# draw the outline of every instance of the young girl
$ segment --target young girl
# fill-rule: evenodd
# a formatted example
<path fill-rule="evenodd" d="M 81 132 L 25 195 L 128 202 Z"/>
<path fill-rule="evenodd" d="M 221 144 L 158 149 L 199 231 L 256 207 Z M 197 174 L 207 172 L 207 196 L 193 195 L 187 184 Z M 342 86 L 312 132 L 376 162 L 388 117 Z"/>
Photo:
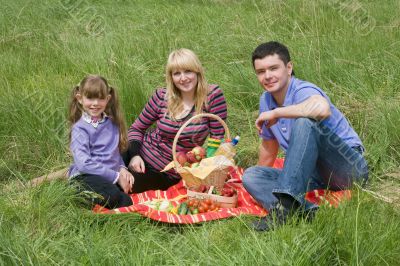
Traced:
<path fill-rule="evenodd" d="M 117 208 L 132 205 L 132 200 L 127 194 L 131 189 L 134 181 L 133 177 L 126 168 L 120 154 L 127 149 L 128 143 L 126 129 L 115 89 L 109 86 L 106 80 L 102 76 L 89 75 L 81 81 L 80 85 L 74 88 L 71 96 L 71 100 L 69 108 L 70 136 L 70 148 L 73 155 L 73 163 L 69 169 L 69 178 L 73 181 L 77 181 L 80 185 L 78 189 L 82 191 L 87 190 L 97 193 L 101 196 L 92 198 L 93 203 L 99 204 L 108 208 Z"/>

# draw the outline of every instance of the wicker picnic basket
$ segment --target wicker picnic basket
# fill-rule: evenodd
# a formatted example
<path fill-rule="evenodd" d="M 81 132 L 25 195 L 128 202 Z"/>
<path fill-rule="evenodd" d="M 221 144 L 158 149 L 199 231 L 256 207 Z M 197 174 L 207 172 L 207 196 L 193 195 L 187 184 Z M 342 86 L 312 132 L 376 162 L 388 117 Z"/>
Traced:
<path fill-rule="evenodd" d="M 230 139 L 230 133 L 228 128 L 226 124 L 219 116 L 212 114 L 206 113 L 202 113 L 204 114 L 199 114 L 192 117 L 181 126 L 174 139 L 172 148 L 173 160 L 176 172 L 180 174 L 185 183 L 186 187 L 196 187 L 202 184 L 207 185 L 211 185 L 219 189 L 222 189 L 227 178 L 228 177 L 229 167 L 223 166 L 219 166 L 214 169 L 203 179 L 193 175 L 186 167 L 182 167 L 177 160 L 176 155 L 176 148 L 178 140 L 181 134 L 186 127 L 194 120 L 203 117 L 207 117 L 215 119 L 219 121 L 225 130 L 225 136 Z"/>

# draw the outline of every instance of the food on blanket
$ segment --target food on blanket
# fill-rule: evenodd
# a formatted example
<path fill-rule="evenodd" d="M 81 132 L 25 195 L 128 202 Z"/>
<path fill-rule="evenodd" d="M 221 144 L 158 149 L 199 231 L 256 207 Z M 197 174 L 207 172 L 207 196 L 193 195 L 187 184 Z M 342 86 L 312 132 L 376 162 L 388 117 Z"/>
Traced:
<path fill-rule="evenodd" d="M 189 208 L 194 207 L 192 208 L 197 208 L 200 202 L 198 199 L 189 199 L 191 200 L 187 201 L 187 206 L 188 204 Z"/>
<path fill-rule="evenodd" d="M 212 203 L 209 205 L 209 210 L 213 211 L 217 209 L 218 208 L 216 204 Z"/>
<path fill-rule="evenodd" d="M 205 210 L 203 211 L 208 211 L 208 204 L 203 201 L 201 201 L 199 207 L 201 207 Z"/>
<path fill-rule="evenodd" d="M 193 199 L 189 201 L 188 205 L 190 206 L 189 208 L 193 209 L 192 213 L 195 213 L 197 209 L 198 213 L 202 213 L 210 211 L 215 211 L 219 210 L 220 206 L 221 205 L 217 202 L 212 201 L 214 200 L 208 199 L 199 200 L 195 199 Z"/>
<path fill-rule="evenodd" d="M 177 211 L 177 214 L 182 215 L 204 213 L 210 211 L 215 211 L 219 210 L 220 206 L 219 202 L 215 202 L 210 199 L 190 199 L 180 204 Z"/>
<path fill-rule="evenodd" d="M 194 199 L 186 201 L 187 207 L 188 205 L 188 210 L 187 214 L 197 214 L 198 212 L 198 202 L 200 201 Z"/>
<path fill-rule="evenodd" d="M 169 212 L 173 207 L 173 206 L 170 201 L 166 200 L 163 200 L 160 204 L 158 208 L 159 211 L 164 211 Z"/>
<path fill-rule="evenodd" d="M 205 199 L 201 202 L 201 206 L 198 208 L 202 207 L 204 208 L 204 212 L 211 211 L 216 211 L 220 208 L 220 204 L 219 203 L 214 201 L 210 199 Z M 200 210 L 199 211 L 200 213 Z"/>
<path fill-rule="evenodd" d="M 208 191 L 208 187 L 206 185 L 202 184 L 199 186 L 199 192 L 204 193 Z"/>
<path fill-rule="evenodd" d="M 213 203 L 211 199 L 207 198 L 209 199 L 204 199 L 204 201 L 207 205 L 211 205 Z"/>
<path fill-rule="evenodd" d="M 221 196 L 221 193 L 215 186 L 212 191 L 212 194 Z"/>
<path fill-rule="evenodd" d="M 228 187 L 224 187 L 221 192 L 221 196 L 230 197 L 234 196 L 236 194 L 236 190 L 234 188 Z"/>
<path fill-rule="evenodd" d="M 207 212 L 206 211 L 203 206 L 199 206 L 198 208 L 198 212 L 201 213 Z"/>
<path fill-rule="evenodd" d="M 155 200 L 149 201 L 143 203 L 143 204 L 148 206 L 153 209 L 160 211 L 169 212 L 174 208 L 173 204 L 168 200 L 158 200 L 159 199 Z"/>
<path fill-rule="evenodd" d="M 197 146 L 192 149 L 192 153 L 194 154 L 197 161 L 199 162 L 204 158 L 206 157 L 206 150 L 204 148 L 200 146 Z"/>
<path fill-rule="evenodd" d="M 186 155 L 186 153 L 181 151 L 182 152 L 177 152 L 176 157 L 177 160 L 181 166 L 185 166 L 185 165 L 188 161 L 188 159 Z"/>
<path fill-rule="evenodd" d="M 188 203 L 184 202 L 180 204 L 178 209 L 178 213 L 179 215 L 183 215 L 187 214 L 188 211 L 187 204 Z"/>
<path fill-rule="evenodd" d="M 176 206 L 172 208 L 169 212 L 173 214 L 178 214 L 178 210 L 179 206 Z"/>
<path fill-rule="evenodd" d="M 237 192 L 236 191 L 234 188 L 230 187 L 225 187 L 221 190 L 218 189 L 214 187 L 212 190 L 212 194 L 215 195 L 227 197 L 231 197 L 235 196 Z M 196 192 L 203 193 L 207 193 L 209 190 L 211 186 L 208 186 L 203 184 L 197 187 L 190 187 L 189 189 Z"/>

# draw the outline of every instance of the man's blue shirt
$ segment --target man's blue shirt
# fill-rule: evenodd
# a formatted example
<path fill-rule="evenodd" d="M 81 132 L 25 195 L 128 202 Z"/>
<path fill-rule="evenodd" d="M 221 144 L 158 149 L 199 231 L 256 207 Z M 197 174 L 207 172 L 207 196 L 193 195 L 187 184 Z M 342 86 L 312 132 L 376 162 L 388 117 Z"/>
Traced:
<path fill-rule="evenodd" d="M 362 143 L 359 137 L 342 113 L 332 104 L 329 98 L 320 88 L 313 84 L 293 77 L 291 78 L 284 102 L 282 107 L 299 104 L 313 95 L 319 95 L 324 97 L 330 103 L 331 114 L 328 118 L 322 121 L 322 125 L 326 126 L 329 128 L 342 139 L 351 147 L 362 146 Z M 279 118 L 276 124 L 267 129 L 264 123 L 260 136 L 265 140 L 276 139 L 283 150 L 286 151 L 288 147 L 290 140 L 291 129 L 295 120 L 294 118 Z M 279 107 L 270 93 L 264 92 L 260 98 L 260 113 L 274 109 Z"/>

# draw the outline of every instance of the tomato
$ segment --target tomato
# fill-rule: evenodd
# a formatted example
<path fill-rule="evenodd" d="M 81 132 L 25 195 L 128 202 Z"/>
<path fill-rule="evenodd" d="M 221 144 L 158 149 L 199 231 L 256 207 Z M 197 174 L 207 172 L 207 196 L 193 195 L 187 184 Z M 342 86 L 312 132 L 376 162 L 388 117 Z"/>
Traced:
<path fill-rule="evenodd" d="M 212 200 L 209 198 L 205 199 L 204 201 L 207 205 L 211 205 L 212 204 Z"/>
<path fill-rule="evenodd" d="M 215 209 L 215 205 L 213 203 L 209 206 L 209 210 L 212 211 Z"/>
<path fill-rule="evenodd" d="M 205 211 L 203 207 L 204 206 L 200 206 L 199 208 L 198 206 L 198 212 L 200 213 L 204 213 Z"/>
<path fill-rule="evenodd" d="M 209 210 L 209 205 L 207 203 L 203 202 L 201 202 L 200 205 L 199 209 L 201 207 L 203 207 L 205 213 L 206 212 Z"/>
<path fill-rule="evenodd" d="M 193 205 L 193 200 L 189 200 L 188 202 L 187 200 L 187 206 L 190 207 Z"/>
<path fill-rule="evenodd" d="M 199 200 L 198 199 L 194 199 L 193 201 L 193 205 L 194 207 L 198 207 L 199 203 Z"/>

